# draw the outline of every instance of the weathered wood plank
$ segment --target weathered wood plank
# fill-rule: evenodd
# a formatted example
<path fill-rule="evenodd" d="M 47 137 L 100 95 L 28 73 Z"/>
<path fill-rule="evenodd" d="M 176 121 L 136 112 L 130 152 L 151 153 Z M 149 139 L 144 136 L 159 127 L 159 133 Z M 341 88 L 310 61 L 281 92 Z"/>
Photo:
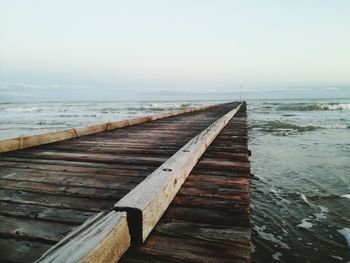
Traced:
<path fill-rule="evenodd" d="M 158 262 L 199 262 L 203 263 L 208 262 L 222 262 L 226 263 L 230 262 L 246 263 L 250 253 L 250 247 L 242 251 L 242 249 L 233 249 L 231 245 L 220 244 L 199 239 L 187 239 L 182 237 L 170 236 L 168 234 L 164 235 L 160 233 L 152 233 L 152 236 L 146 241 L 145 245 L 141 246 L 137 251 L 132 253 L 131 255 L 127 254 L 125 258 L 123 258 L 122 262 L 130 262 L 135 254 L 140 256 L 140 262 L 155 262 L 159 260 Z"/>
<path fill-rule="evenodd" d="M 50 147 L 45 148 L 41 147 L 40 149 L 46 150 L 52 152 L 61 152 L 59 151 L 69 152 L 90 153 L 90 152 L 98 154 L 99 153 L 105 154 L 124 155 L 130 156 L 131 155 L 155 156 L 160 156 L 171 155 L 175 153 L 177 149 L 175 147 L 171 149 L 164 147 L 163 148 L 143 149 L 140 147 L 135 148 L 131 147 L 124 148 L 120 147 L 100 146 L 88 146 L 80 143 L 79 147 L 74 147 L 67 145 L 50 145 Z"/>
<path fill-rule="evenodd" d="M 20 181 L 6 180 L 2 179 L 0 182 L 0 189 L 29 191 L 31 192 L 51 195 L 62 196 L 83 197 L 93 199 L 108 199 L 117 201 L 128 193 L 130 188 L 124 189 L 110 189 L 91 187 L 82 187 L 62 185 L 53 184 L 49 184 L 41 182 Z"/>
<path fill-rule="evenodd" d="M 205 208 L 210 207 L 213 209 L 230 209 L 239 212 L 245 213 L 249 212 L 249 207 L 246 205 L 250 202 L 247 200 L 235 200 L 235 202 L 232 202 L 232 200 L 228 200 L 224 198 L 216 197 L 207 197 L 195 196 L 191 196 L 177 195 L 173 200 L 173 204 L 175 205 L 179 205 L 187 207 L 194 207 Z"/>
<path fill-rule="evenodd" d="M 125 212 L 111 212 L 107 213 L 101 213 L 88 220 L 80 227 L 73 231 L 52 248 L 42 255 L 36 262 L 89 262 L 93 263 L 98 262 L 115 262 L 123 255 L 130 245 L 130 236 Z"/>
<path fill-rule="evenodd" d="M 86 212 L 78 210 L 69 209 L 53 208 L 33 205 L 21 204 L 17 204 L 4 202 L 0 202 L 0 215 L 24 218 L 40 220 L 55 222 L 60 223 L 64 223 L 74 225 L 80 225 L 89 218 L 95 215 L 97 212 Z"/>
<path fill-rule="evenodd" d="M 45 195 L 41 193 L 30 192 L 26 191 L 0 189 L 0 201 L 2 201 L 10 203 L 34 205 L 59 208 L 74 209 L 82 211 L 97 212 L 110 209 L 114 204 L 116 200 L 104 199 L 99 199 L 87 198 L 59 195 Z"/>
<path fill-rule="evenodd" d="M 5 169 L 0 171 L 0 178 L 9 181 L 32 182 L 50 184 L 61 186 L 71 186 L 93 188 L 107 189 L 118 190 L 118 189 L 129 190 L 135 186 L 141 181 L 143 177 L 127 176 L 109 176 L 94 174 L 77 174 L 57 172 L 42 172 L 33 170 L 15 169 Z M 0 181 L 0 185 L 2 184 Z"/>
<path fill-rule="evenodd" d="M 109 154 L 82 153 L 57 152 L 49 152 L 45 151 L 45 152 L 40 151 L 32 152 L 19 153 L 18 152 L 7 155 L 8 156 L 12 156 L 16 158 L 22 158 L 26 159 L 27 158 L 31 159 L 33 158 L 37 159 L 52 160 L 58 160 L 73 161 L 95 163 L 107 163 L 118 164 L 118 163 L 122 164 L 151 165 L 159 165 L 168 159 L 165 157 L 155 157 L 139 156 L 135 155 L 131 157 L 132 156 L 125 156 Z"/>
<path fill-rule="evenodd" d="M 126 164 L 104 163 L 92 163 L 88 161 L 78 161 L 56 160 L 26 158 L 6 157 L 0 157 L 0 166 L 19 167 L 32 167 L 31 164 L 42 164 L 51 165 L 58 165 L 58 167 L 66 167 L 60 170 L 69 171 L 69 169 L 73 169 L 78 167 L 105 168 L 136 170 L 153 170 L 160 165 L 154 163 L 146 165 L 143 163 Z M 12 165 L 8 165 L 9 162 L 12 162 Z M 47 167 L 44 168 L 47 169 Z"/>
<path fill-rule="evenodd" d="M 0 215 L 0 237 L 6 237 L 12 239 L 19 239 L 24 240 L 37 241 L 49 244 L 54 244 L 60 240 L 69 232 L 74 228 L 74 225 L 70 225 L 52 222 L 42 221 L 30 219 L 19 218 L 4 216 Z"/>
<path fill-rule="evenodd" d="M 4 238 L 0 238 L 0 248 L 1 262 L 33 262 L 37 259 L 47 250 L 52 246 L 41 242 L 38 242 L 23 240 Z"/>
<path fill-rule="evenodd" d="M 173 199 L 190 172 L 207 148 L 219 133 L 237 112 L 241 106 L 238 106 L 215 122 L 202 132 L 191 140 L 175 154 L 164 163 L 141 183 L 123 198 L 115 205 L 115 209 L 123 211 L 124 210 L 128 211 L 129 218 L 129 224 L 133 224 L 135 228 L 131 230 L 133 242 L 140 243 L 145 240 Z"/>
<path fill-rule="evenodd" d="M 22 178 L 24 181 L 27 175 L 30 179 L 30 175 L 31 176 L 39 178 L 46 178 L 53 177 L 62 178 L 63 181 L 70 179 L 73 180 L 78 179 L 82 181 L 85 179 L 101 181 L 106 181 L 106 183 L 129 183 L 137 183 L 145 176 L 149 174 L 147 171 L 120 170 L 114 170 L 113 169 L 114 173 L 102 172 L 100 174 L 98 169 L 97 171 L 94 169 L 89 172 L 84 169 L 84 170 L 80 172 L 58 171 L 45 170 L 25 168 L 9 167 L 2 167 L 0 171 L 0 178 L 8 179 L 9 180 L 13 179 L 14 180 Z"/>
<path fill-rule="evenodd" d="M 228 208 L 224 209 L 215 209 L 209 206 L 201 208 L 193 206 L 189 207 L 179 206 L 172 203 L 164 215 L 164 219 L 174 220 L 174 219 L 178 220 L 191 222 L 196 223 L 200 223 L 225 226 L 234 226 L 249 227 L 249 215 Z"/>
<path fill-rule="evenodd" d="M 129 176 L 133 176 L 137 177 L 139 176 L 143 176 L 154 170 L 154 167 L 144 166 L 137 166 L 139 167 L 132 166 L 128 166 L 127 169 L 122 169 L 121 167 L 117 167 L 109 165 L 106 167 L 105 165 L 96 167 L 89 165 L 81 166 L 84 165 L 78 162 L 79 166 L 68 166 L 56 164 L 38 163 L 25 162 L 21 163 L 22 162 L 8 161 L 0 161 L 0 167 L 3 168 L 9 169 L 13 168 L 30 169 L 41 171 L 50 171 L 63 172 L 83 174 L 91 174 L 114 175 L 119 175 L 121 176 L 126 174 Z"/>

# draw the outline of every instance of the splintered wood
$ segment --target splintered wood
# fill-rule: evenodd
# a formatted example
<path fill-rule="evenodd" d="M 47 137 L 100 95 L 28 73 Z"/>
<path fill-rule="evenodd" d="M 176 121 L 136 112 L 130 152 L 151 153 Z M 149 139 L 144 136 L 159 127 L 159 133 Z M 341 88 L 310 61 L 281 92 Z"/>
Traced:
<path fill-rule="evenodd" d="M 231 119 L 223 130 L 224 125 L 199 148 L 182 151 L 190 141 L 201 133 L 210 134 L 209 127 L 237 107 L 240 103 L 228 103 L 192 112 L 150 116 L 107 125 L 100 133 L 100 128 L 76 131 L 72 139 L 42 145 L 0 154 L 0 262 L 32 262 L 39 259 L 44 262 L 115 262 L 128 248 L 132 239 L 146 242 L 140 246 L 134 247 L 121 258 L 122 262 L 180 262 L 184 261 L 203 262 L 249 262 L 250 253 L 249 202 L 249 169 L 245 105 L 241 107 L 238 113 Z M 176 185 L 175 190 L 155 202 L 166 200 L 169 204 L 158 206 L 158 212 L 145 215 L 146 228 L 131 219 L 140 216 L 140 210 L 124 205 L 119 207 L 117 203 L 138 189 L 160 170 L 169 175 L 177 167 L 171 159 L 180 151 L 189 164 L 184 174 L 191 172 L 186 181 L 176 173 L 171 185 Z M 76 136 L 99 132 L 81 137 Z"/>

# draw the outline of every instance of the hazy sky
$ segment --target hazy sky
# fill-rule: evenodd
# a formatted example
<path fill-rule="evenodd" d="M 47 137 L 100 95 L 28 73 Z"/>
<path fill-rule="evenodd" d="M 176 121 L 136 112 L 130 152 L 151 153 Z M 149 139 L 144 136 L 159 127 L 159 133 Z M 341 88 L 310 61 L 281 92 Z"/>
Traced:
<path fill-rule="evenodd" d="M 240 1 L 230 0 L 129 0 L 125 1 L 53 0 L 0 0 L 0 86 L 0 90 L 17 93 L 16 85 L 43 85 L 48 89 L 98 88 L 102 91 L 111 87 L 123 90 L 168 90 L 177 91 L 186 90 L 221 91 L 236 90 L 241 82 L 249 89 L 264 89 L 286 87 L 348 86 L 350 82 L 350 0 L 263 0 L 244 0 Z"/>

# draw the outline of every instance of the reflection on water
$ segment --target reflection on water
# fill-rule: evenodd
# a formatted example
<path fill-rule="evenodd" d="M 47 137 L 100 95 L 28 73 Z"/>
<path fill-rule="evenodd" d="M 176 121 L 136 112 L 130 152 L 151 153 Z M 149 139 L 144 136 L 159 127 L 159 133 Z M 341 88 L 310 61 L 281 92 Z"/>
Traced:
<path fill-rule="evenodd" d="M 253 101 L 249 103 L 249 124 L 252 171 L 255 177 L 251 182 L 253 239 L 254 249 L 253 258 L 254 262 L 350 262 L 350 256 L 350 175 L 350 100 L 343 100 L 317 101 L 278 101 L 265 102 Z"/>

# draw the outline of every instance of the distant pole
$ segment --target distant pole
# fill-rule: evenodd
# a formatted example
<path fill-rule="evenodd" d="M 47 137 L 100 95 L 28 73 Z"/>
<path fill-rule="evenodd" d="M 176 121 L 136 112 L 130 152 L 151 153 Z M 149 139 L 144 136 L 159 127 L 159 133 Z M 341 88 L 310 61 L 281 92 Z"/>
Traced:
<path fill-rule="evenodd" d="M 241 83 L 240 88 L 240 100 L 242 103 L 242 90 L 243 86 Z"/>

